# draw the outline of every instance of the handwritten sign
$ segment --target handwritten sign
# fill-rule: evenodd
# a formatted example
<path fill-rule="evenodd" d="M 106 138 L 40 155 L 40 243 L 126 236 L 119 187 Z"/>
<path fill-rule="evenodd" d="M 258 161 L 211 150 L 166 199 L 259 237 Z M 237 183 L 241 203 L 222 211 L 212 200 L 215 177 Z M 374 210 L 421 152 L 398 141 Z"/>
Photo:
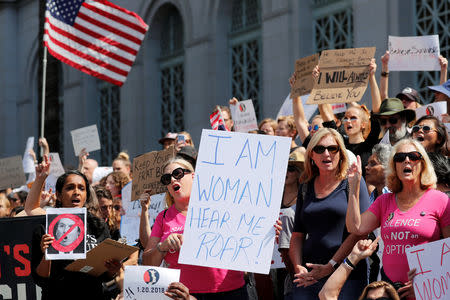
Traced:
<path fill-rule="evenodd" d="M 75 155 L 78 156 L 84 147 L 88 153 L 89 152 L 101 149 L 99 137 L 97 127 L 96 125 L 89 126 L 70 131 L 71 133 Z"/>
<path fill-rule="evenodd" d="M 28 137 L 22 162 L 23 164 L 23 169 L 25 173 L 34 173 L 35 171 L 34 159 L 33 158 L 30 153 L 31 152 L 29 151 L 33 149 L 34 141 L 34 137 Z"/>
<path fill-rule="evenodd" d="M 440 120 L 442 121 L 443 120 L 442 115 L 447 113 L 447 103 L 442 101 L 443 102 L 437 102 L 429 104 L 416 108 L 416 120 L 417 120 L 423 116 L 430 115 L 430 116 L 434 116 Z"/>
<path fill-rule="evenodd" d="M 336 103 L 338 104 L 333 104 L 332 107 L 333 113 L 336 114 L 344 112 L 347 110 L 346 104 L 344 103 Z"/>
<path fill-rule="evenodd" d="M 296 80 L 295 84 L 291 89 L 291 94 L 293 98 L 294 98 L 308 94 L 310 94 L 314 84 L 314 81 L 312 76 L 312 72 L 315 66 L 317 66 L 319 62 L 319 54 L 313 54 L 313 55 L 296 60 L 295 65 L 295 72 Z"/>
<path fill-rule="evenodd" d="M 320 71 L 319 76 L 308 99 L 307 104 L 337 103 L 352 102 L 358 102 L 362 97 L 367 87 L 369 79 L 369 65 L 375 53 L 375 47 L 357 48 L 337 50 L 324 50 L 321 55 L 319 62 Z"/>
<path fill-rule="evenodd" d="M 291 94 L 289 94 L 286 98 L 277 115 L 277 119 L 282 116 L 288 116 L 293 115 L 293 108 Z M 308 120 L 315 114 L 319 106 L 315 105 L 310 105 L 306 104 L 306 102 L 309 96 L 309 94 L 302 96 L 301 97 L 304 109 L 305 117 Z"/>
<path fill-rule="evenodd" d="M 50 174 L 55 175 L 53 176 L 58 177 L 61 175 L 65 173 L 65 171 L 60 159 L 59 153 L 53 152 L 48 154 L 51 160 L 50 170 Z"/>
<path fill-rule="evenodd" d="M 55 238 L 52 244 L 47 249 L 45 255 L 47 260 L 76 259 L 82 259 L 86 258 L 86 207 L 81 208 L 47 208 L 46 213 L 46 232 L 53 236 Z"/>
<path fill-rule="evenodd" d="M 15 156 L 7 158 L 0 159 L 0 189 L 13 188 L 21 186 L 26 183 L 25 175 L 23 169 L 22 161 L 22 157 L 20 156 Z"/>
<path fill-rule="evenodd" d="M 234 123 L 235 131 L 240 132 L 244 132 L 246 133 L 252 130 L 257 130 L 258 128 L 257 120 L 253 104 L 251 99 L 242 101 L 235 105 L 230 105 L 230 109 Z"/>
<path fill-rule="evenodd" d="M 163 294 L 168 288 L 169 284 L 173 282 L 179 282 L 180 274 L 180 269 L 173 269 L 149 266 L 125 266 L 124 281 L 124 299 L 142 300 L 149 299 L 159 299 L 163 300 L 170 299 Z"/>
<path fill-rule="evenodd" d="M 144 154 L 133 159 L 133 180 L 131 201 L 137 200 L 144 191 L 151 188 L 151 195 L 162 193 L 167 191 L 166 187 L 160 183 L 160 177 L 164 174 L 162 168 L 167 161 L 174 157 L 174 147 L 172 146 L 167 149 L 159 151 L 155 151 Z"/>
<path fill-rule="evenodd" d="M 425 299 L 429 300 L 438 299 L 449 299 L 450 291 L 450 287 L 449 283 L 450 279 L 450 238 L 440 240 L 412 247 L 406 249 L 407 258 L 410 269 L 416 268 L 416 276 L 413 282 L 416 299 L 420 300 Z"/>
<path fill-rule="evenodd" d="M 291 138 L 220 131 L 203 130 L 200 143 L 199 153 L 184 231 L 184 242 L 180 252 L 179 263 L 268 274 L 274 246 L 274 225 L 278 215 L 283 191 Z"/>
<path fill-rule="evenodd" d="M 427 36 L 419 36 L 405 37 L 389 36 L 388 46 L 390 54 L 388 65 L 390 71 L 440 71 L 439 57 L 440 53 L 439 40 L 439 35 L 429 35 Z"/>

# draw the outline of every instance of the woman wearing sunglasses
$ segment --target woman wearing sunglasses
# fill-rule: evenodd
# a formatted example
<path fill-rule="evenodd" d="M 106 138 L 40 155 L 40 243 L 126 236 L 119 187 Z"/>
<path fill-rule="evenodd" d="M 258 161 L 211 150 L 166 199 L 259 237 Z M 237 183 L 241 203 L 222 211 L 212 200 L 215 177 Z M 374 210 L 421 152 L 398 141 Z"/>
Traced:
<path fill-rule="evenodd" d="M 194 174 L 193 166 L 188 162 L 180 158 L 176 158 L 167 162 L 163 168 L 164 173 L 161 177 L 161 183 L 167 187 L 166 201 L 169 208 L 161 212 L 157 217 L 154 225 L 146 248 L 143 255 L 143 264 L 147 265 L 160 266 L 163 260 L 168 267 L 181 270 L 180 281 L 189 288 L 190 293 L 198 299 L 248 299 L 247 293 L 243 276 L 243 272 L 213 268 L 182 264 L 178 264 L 179 251 L 183 243 L 183 238 L 184 226 L 186 219 Z"/>
<path fill-rule="evenodd" d="M 358 193 L 359 183 L 361 179 L 361 167 L 360 158 L 349 170 L 350 195 L 346 220 L 347 226 L 352 233 L 361 234 L 366 234 L 381 226 L 381 234 L 384 243 L 382 279 L 396 286 L 400 284 L 405 285 L 397 290 L 401 298 L 414 298 L 414 293 L 412 281 L 408 279 L 408 264 L 405 249 L 409 247 L 438 240 L 442 237 L 446 238 L 450 236 L 450 220 L 449 199 L 447 195 L 434 189 L 436 185 L 436 177 L 433 167 L 423 146 L 414 139 L 403 139 L 395 145 L 391 153 L 387 170 L 387 187 L 393 192 L 380 195 L 365 213 L 360 214 L 360 206 Z"/>
<path fill-rule="evenodd" d="M 442 149 L 447 143 L 448 138 L 445 126 L 440 120 L 433 116 L 424 116 L 417 120 L 415 124 L 412 128 L 412 137 L 416 140 L 420 142 L 427 152 L 436 152 L 440 153 L 442 152 L 446 153 L 445 149 Z"/>
<path fill-rule="evenodd" d="M 328 277 L 350 252 L 353 247 L 360 237 L 353 235 L 349 235 L 345 225 L 345 217 L 348 199 L 348 184 L 346 177 L 349 161 L 342 137 L 336 130 L 328 128 L 322 128 L 313 135 L 306 151 L 305 170 L 299 179 L 302 184 L 299 188 L 293 233 L 291 237 L 289 255 L 295 270 L 295 282 L 297 286 L 294 290 L 294 299 L 317 299 L 318 294 Z M 356 299 L 361 293 L 367 282 L 367 269 L 364 264 L 360 264 L 345 285 L 341 293 L 343 299 Z M 362 179 L 360 189 L 361 206 L 363 211 L 369 207 L 369 198 L 366 186 Z"/>

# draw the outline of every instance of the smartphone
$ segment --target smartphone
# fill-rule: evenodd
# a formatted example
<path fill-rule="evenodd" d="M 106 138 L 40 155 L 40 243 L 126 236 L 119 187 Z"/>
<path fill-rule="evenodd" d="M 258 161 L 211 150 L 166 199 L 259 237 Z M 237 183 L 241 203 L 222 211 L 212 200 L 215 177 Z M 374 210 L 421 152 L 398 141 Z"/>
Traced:
<path fill-rule="evenodd" d="M 181 134 L 178 134 L 177 137 L 177 141 L 180 143 L 185 143 L 186 140 L 185 135 Z"/>

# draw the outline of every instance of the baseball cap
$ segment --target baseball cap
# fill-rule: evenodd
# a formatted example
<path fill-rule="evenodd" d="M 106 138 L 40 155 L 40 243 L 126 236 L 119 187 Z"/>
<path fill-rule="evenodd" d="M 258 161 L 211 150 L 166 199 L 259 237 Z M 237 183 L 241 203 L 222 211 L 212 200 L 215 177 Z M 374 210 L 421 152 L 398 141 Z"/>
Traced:
<path fill-rule="evenodd" d="M 164 144 L 164 141 L 167 140 L 176 140 L 177 136 L 177 133 L 174 133 L 168 132 L 164 137 L 159 140 L 159 141 L 160 144 Z"/>
<path fill-rule="evenodd" d="M 410 87 L 406 87 L 400 92 L 402 93 L 397 94 L 396 98 L 402 99 L 402 96 L 407 98 L 412 101 L 414 101 L 420 104 L 423 104 L 419 94 L 416 90 Z"/>

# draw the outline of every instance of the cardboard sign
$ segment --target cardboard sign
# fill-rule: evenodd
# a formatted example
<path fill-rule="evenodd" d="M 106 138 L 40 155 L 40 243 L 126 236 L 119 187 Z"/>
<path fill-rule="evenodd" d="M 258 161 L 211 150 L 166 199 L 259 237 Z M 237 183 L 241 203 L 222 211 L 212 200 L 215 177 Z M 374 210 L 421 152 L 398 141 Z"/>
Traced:
<path fill-rule="evenodd" d="M 286 98 L 277 115 L 277 119 L 281 116 L 288 116 L 293 115 L 293 107 L 291 95 L 290 93 Z M 304 109 L 305 117 L 308 120 L 315 114 L 318 108 L 318 106 L 316 105 L 312 105 L 306 104 L 306 102 L 309 96 L 309 94 L 302 96 L 301 97 Z"/>
<path fill-rule="evenodd" d="M 34 160 L 29 151 L 33 149 L 34 143 L 34 137 L 28 137 L 26 145 L 22 162 L 23 166 L 23 169 L 25 173 L 31 173 L 35 172 L 35 167 Z"/>
<path fill-rule="evenodd" d="M 389 36 L 388 46 L 390 55 L 388 65 L 390 71 L 440 71 L 439 57 L 440 53 L 439 40 L 439 35 L 429 35 L 427 36 L 419 36 L 405 37 Z"/>
<path fill-rule="evenodd" d="M 84 258 L 86 257 L 86 207 L 81 208 L 47 208 L 46 213 L 46 232 L 53 236 L 55 239 L 51 245 L 46 250 L 45 256 L 47 260 L 75 259 Z"/>
<path fill-rule="evenodd" d="M 450 279 L 450 238 L 440 240 L 412 247 L 406 248 L 406 252 L 408 263 L 410 269 L 416 268 L 416 276 L 413 283 L 416 299 L 420 300 L 423 299 L 431 300 L 436 299 L 450 299 L 450 285 L 448 284 Z"/>
<path fill-rule="evenodd" d="M 434 116 L 437 118 L 442 121 L 443 120 L 442 115 L 447 113 L 447 103 L 442 101 L 443 102 L 437 102 L 429 104 L 416 108 L 416 120 L 417 120 L 423 116 L 427 115 Z"/>
<path fill-rule="evenodd" d="M 92 249 L 88 252 L 85 259 L 80 259 L 68 265 L 65 270 L 76 272 L 82 272 L 97 277 L 107 271 L 107 269 L 104 264 L 108 260 L 113 259 L 121 261 L 128 257 L 135 252 L 139 250 L 139 248 L 120 243 L 108 238 Z"/>
<path fill-rule="evenodd" d="M 19 154 L 18 156 L 8 157 L 9 158 L 0 159 L 0 190 L 8 188 L 15 188 L 24 185 L 26 182 L 25 174 L 24 174 L 22 162 L 22 158 Z"/>
<path fill-rule="evenodd" d="M 95 151 L 101 149 L 97 126 L 95 125 L 85 127 L 70 131 L 71 133 L 74 148 L 75 156 L 79 156 L 82 149 L 85 148 L 87 152 Z"/>
<path fill-rule="evenodd" d="M 163 294 L 168 288 L 169 284 L 173 282 L 179 282 L 180 278 L 180 271 L 181 270 L 149 266 L 125 266 L 124 283 L 124 299 L 142 300 L 151 299 L 159 299 L 163 300 L 170 299 Z"/>
<path fill-rule="evenodd" d="M 358 102 L 362 97 L 367 87 L 369 79 L 369 67 L 371 60 L 374 56 L 375 52 L 375 47 L 357 48 L 337 50 L 323 50 L 319 61 L 320 73 L 318 79 L 315 83 L 307 102 L 307 104 L 337 103 L 352 102 Z"/>
<path fill-rule="evenodd" d="M 121 193 L 122 197 L 122 206 L 125 212 L 121 219 L 120 233 L 122 238 L 125 238 L 128 245 L 135 245 L 137 240 L 139 239 L 139 230 L 136 229 L 140 227 L 140 217 L 142 211 L 140 201 L 131 201 L 131 192 L 132 182 L 130 182 L 124 186 Z M 151 195 L 150 205 L 148 210 L 149 214 L 149 222 L 150 226 L 153 226 L 157 216 L 165 207 L 165 193 L 161 194 Z M 147 245 L 143 245 L 144 247 Z"/>
<path fill-rule="evenodd" d="M 257 130 L 258 128 L 257 120 L 253 104 L 251 99 L 249 100 L 240 101 L 237 105 L 230 105 L 230 109 L 232 117 L 234 124 L 235 131 L 242 132 L 246 133 L 252 130 Z"/>
<path fill-rule="evenodd" d="M 291 142 L 291 138 L 263 135 L 247 134 L 221 131 L 203 130 L 200 143 L 199 152 L 184 231 L 183 243 L 178 263 L 268 274 L 273 252 L 275 231 L 274 224 L 278 217 L 286 173 L 288 156 Z"/>
<path fill-rule="evenodd" d="M 50 170 L 50 174 L 55 175 L 53 176 L 58 177 L 65 173 L 65 171 L 60 159 L 59 153 L 53 152 L 54 153 L 49 153 L 49 156 L 51 160 Z"/>
<path fill-rule="evenodd" d="M 296 80 L 295 84 L 291 89 L 291 94 L 293 98 L 294 98 L 308 94 L 310 94 L 314 84 L 314 80 L 312 74 L 314 67 L 318 65 L 319 61 L 319 53 L 306 57 L 296 60 L 295 65 L 295 70 Z"/>
<path fill-rule="evenodd" d="M 144 191 L 151 188 L 151 195 L 162 193 L 167 191 L 166 187 L 160 183 L 160 178 L 163 174 L 162 168 L 167 161 L 174 157 L 174 147 L 172 146 L 167 149 L 159 151 L 155 151 L 144 154 L 133 159 L 133 180 L 131 201 L 137 200 Z"/>

